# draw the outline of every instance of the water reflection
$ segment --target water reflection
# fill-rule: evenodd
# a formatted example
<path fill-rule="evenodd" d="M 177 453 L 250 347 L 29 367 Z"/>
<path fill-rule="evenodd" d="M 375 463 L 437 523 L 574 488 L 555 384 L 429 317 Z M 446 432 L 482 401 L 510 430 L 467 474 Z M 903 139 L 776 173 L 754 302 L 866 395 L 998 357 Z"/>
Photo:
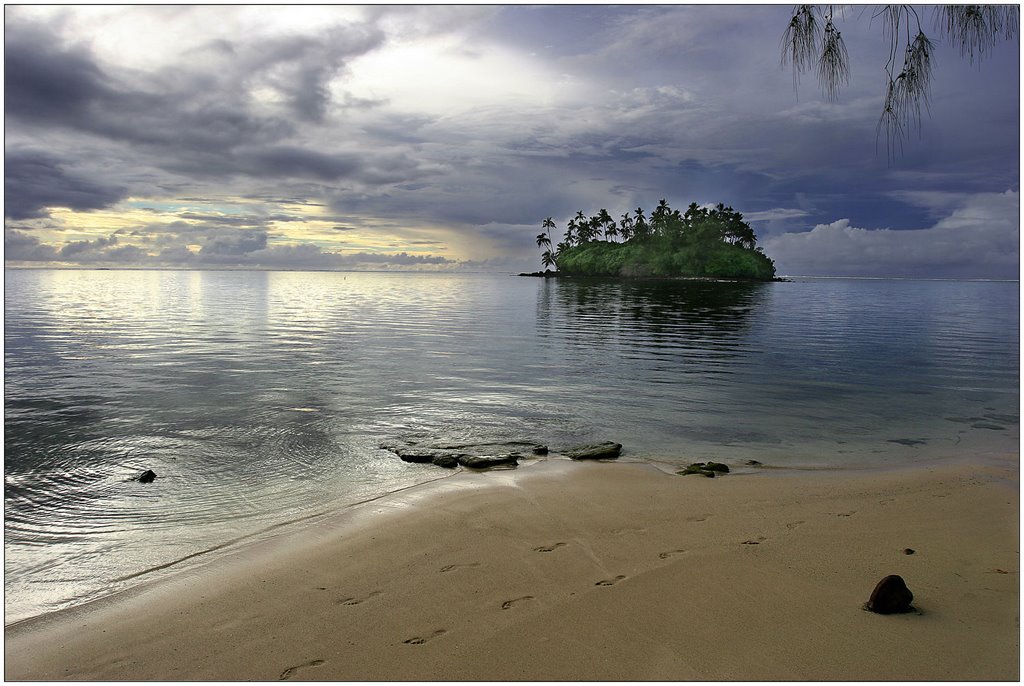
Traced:
<path fill-rule="evenodd" d="M 825 282 L 763 284 L 651 281 L 517 279 L 492 275 L 188 272 L 30 272 L 5 273 L 6 586 L 8 619 L 108 590 L 107 580 L 195 552 L 246 531 L 340 501 L 353 501 L 435 476 L 378 448 L 383 440 L 413 432 L 462 440 L 527 438 L 554 446 L 612 438 L 627 446 L 626 456 L 731 461 L 752 458 L 779 464 L 845 463 L 854 456 L 900 460 L 944 446 L 957 451 L 976 435 L 1016 446 L 1018 385 L 1016 285 Z M 153 488 L 126 480 L 147 467 L 160 474 Z"/>
<path fill-rule="evenodd" d="M 538 292 L 537 305 L 538 332 L 540 336 L 555 339 L 578 354 L 592 356 L 595 349 L 625 357 L 652 361 L 654 371 L 665 372 L 671 376 L 651 376 L 650 383 L 670 382 L 678 373 L 731 373 L 733 360 L 746 356 L 750 350 L 747 337 L 753 319 L 763 312 L 769 284 L 683 281 L 623 281 L 564 279 L 557 282 L 547 281 Z"/>

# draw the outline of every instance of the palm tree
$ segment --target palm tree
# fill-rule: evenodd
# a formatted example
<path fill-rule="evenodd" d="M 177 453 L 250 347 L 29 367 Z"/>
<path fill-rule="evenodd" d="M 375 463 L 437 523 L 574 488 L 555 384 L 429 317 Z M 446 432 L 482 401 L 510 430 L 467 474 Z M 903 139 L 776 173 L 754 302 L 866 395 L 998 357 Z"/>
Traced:
<path fill-rule="evenodd" d="M 577 239 L 577 223 L 575 219 L 570 219 L 567 225 L 567 229 L 564 235 L 565 245 L 572 246 Z"/>
<path fill-rule="evenodd" d="M 555 260 L 551 250 L 550 249 L 543 252 L 542 257 L 542 265 L 546 268 L 548 268 L 555 265 Z"/>
<path fill-rule="evenodd" d="M 662 199 L 656 208 L 651 212 L 651 224 L 655 231 L 660 233 L 665 231 L 666 226 L 665 225 L 670 212 L 670 209 L 666 199 Z"/>
<path fill-rule="evenodd" d="M 579 210 L 571 222 L 576 232 L 574 232 L 576 243 L 580 244 L 588 241 L 590 232 L 588 220 L 583 211 Z"/>
<path fill-rule="evenodd" d="M 609 231 L 609 227 L 615 227 L 614 226 L 614 221 L 606 209 L 601 208 L 596 216 L 598 235 L 603 231 L 606 238 L 613 236 L 618 232 L 613 228 Z"/>
<path fill-rule="evenodd" d="M 620 217 L 619 228 L 619 232 L 624 242 L 629 240 L 633 232 L 632 230 L 633 226 L 633 220 L 628 211 Z"/>
<path fill-rule="evenodd" d="M 648 231 L 648 225 L 644 216 L 644 211 L 639 206 L 635 211 L 636 220 L 634 225 L 635 229 L 634 234 L 642 237 L 647 235 Z"/>
<path fill-rule="evenodd" d="M 619 231 L 614 221 L 610 221 L 605 228 L 604 233 L 607 240 L 613 238 L 619 234 Z"/>

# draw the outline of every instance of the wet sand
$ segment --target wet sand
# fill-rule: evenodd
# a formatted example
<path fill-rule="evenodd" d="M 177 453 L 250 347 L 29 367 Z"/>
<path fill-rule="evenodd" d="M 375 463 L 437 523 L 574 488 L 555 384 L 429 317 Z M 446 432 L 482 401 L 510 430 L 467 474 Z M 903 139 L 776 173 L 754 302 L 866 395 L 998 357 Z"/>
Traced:
<path fill-rule="evenodd" d="M 1015 455 L 1002 467 L 942 466 L 890 472 L 790 472 L 763 470 L 714 478 L 676 476 L 645 464 L 543 462 L 516 470 L 467 473 L 358 506 L 237 550 L 110 599 L 6 627 L 6 679 L 171 680 L 1015 680 L 1019 679 L 1019 476 Z M 891 573 L 903 576 L 914 595 L 915 613 L 881 616 L 862 608 L 877 580 Z"/>

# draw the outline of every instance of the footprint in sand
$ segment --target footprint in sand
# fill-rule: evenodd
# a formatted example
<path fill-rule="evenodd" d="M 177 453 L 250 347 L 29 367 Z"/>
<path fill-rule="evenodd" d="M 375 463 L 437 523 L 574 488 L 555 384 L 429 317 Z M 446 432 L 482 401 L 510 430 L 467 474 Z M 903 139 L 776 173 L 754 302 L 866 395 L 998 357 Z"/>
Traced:
<path fill-rule="evenodd" d="M 749 545 L 758 545 L 767 538 L 760 536 L 755 539 L 749 539 L 742 542 L 742 544 Z"/>
<path fill-rule="evenodd" d="M 707 520 L 712 514 L 704 514 L 692 516 L 687 518 L 686 521 L 691 522 L 702 522 Z"/>
<path fill-rule="evenodd" d="M 446 633 L 446 629 L 438 629 L 429 635 L 424 637 L 414 637 L 403 641 L 404 644 L 413 645 L 418 645 L 423 644 L 433 639 Z"/>
<path fill-rule="evenodd" d="M 596 586 L 611 586 L 626 578 L 624 575 L 619 575 L 611 579 L 607 579 L 596 582 L 595 583 Z"/>
<path fill-rule="evenodd" d="M 285 669 L 279 676 L 278 680 L 289 680 L 297 671 L 305 669 L 305 668 L 318 666 L 325 663 L 325 661 L 321 659 L 317 659 Z"/>
<path fill-rule="evenodd" d="M 446 565 L 439 570 L 439 572 L 444 573 L 464 568 L 471 568 L 480 566 L 480 563 L 476 562 L 472 562 L 470 563 L 466 563 Z"/>
<path fill-rule="evenodd" d="M 667 559 L 673 556 L 687 552 L 686 549 L 678 549 L 670 551 L 666 551 L 659 554 L 659 559 Z"/>
<path fill-rule="evenodd" d="M 533 600 L 534 596 L 527 595 L 515 599 L 504 601 L 500 607 L 504 610 L 510 609 L 514 605 L 523 601 Z"/>
<path fill-rule="evenodd" d="M 805 520 L 800 520 L 792 522 L 786 524 L 787 529 L 788 529 L 792 530 L 805 523 Z"/>
<path fill-rule="evenodd" d="M 533 548 L 533 551 L 545 553 L 552 552 L 558 548 L 567 545 L 565 542 L 558 542 L 548 546 L 541 546 Z"/>
<path fill-rule="evenodd" d="M 336 604 L 348 606 L 354 606 L 371 599 L 382 593 L 379 591 L 373 591 L 366 596 L 361 598 L 354 597 L 350 597 L 337 600 Z"/>

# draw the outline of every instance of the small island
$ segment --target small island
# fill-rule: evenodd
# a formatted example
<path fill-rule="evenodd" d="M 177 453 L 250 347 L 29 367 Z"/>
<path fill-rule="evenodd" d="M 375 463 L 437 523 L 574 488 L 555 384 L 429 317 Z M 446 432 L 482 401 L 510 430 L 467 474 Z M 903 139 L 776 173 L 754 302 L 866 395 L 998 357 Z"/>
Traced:
<path fill-rule="evenodd" d="M 537 236 L 537 246 L 543 248 L 542 261 L 545 271 L 532 274 L 538 276 L 590 276 L 704 278 L 770 281 L 775 279 L 775 264 L 756 244 L 756 234 L 739 212 L 720 203 L 713 207 L 702 207 L 692 202 L 684 213 L 672 209 L 664 198 L 648 217 L 641 207 L 626 213 L 616 222 L 605 208 L 588 218 L 581 209 L 569 222 L 562 241 L 552 248 L 551 233 L 557 228 L 551 216 L 544 220 L 542 233 Z"/>

